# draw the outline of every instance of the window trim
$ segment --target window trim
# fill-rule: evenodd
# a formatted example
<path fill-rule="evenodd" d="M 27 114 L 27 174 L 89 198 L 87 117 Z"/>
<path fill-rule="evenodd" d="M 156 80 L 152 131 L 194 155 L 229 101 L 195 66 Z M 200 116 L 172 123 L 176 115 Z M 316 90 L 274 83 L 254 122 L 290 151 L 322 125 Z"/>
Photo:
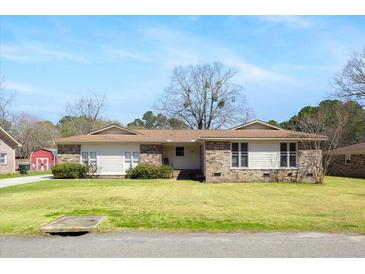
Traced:
<path fill-rule="evenodd" d="M 95 153 L 95 157 L 96 157 L 95 159 L 96 163 L 96 167 L 98 167 L 98 155 L 96 151 L 81 151 L 80 156 L 80 164 L 84 164 L 82 155 L 83 153 L 87 153 L 88 157 L 87 155 L 87 164 L 90 165 L 91 159 L 90 155 L 91 153 Z"/>
<path fill-rule="evenodd" d="M 349 166 L 350 165 L 352 164 L 351 156 L 353 155 L 349 154 L 345 154 L 345 165 Z"/>
<path fill-rule="evenodd" d="M 250 163 L 249 158 L 250 160 L 249 151 L 249 143 L 247 142 L 230 142 L 230 169 L 249 169 L 250 167 Z M 236 167 L 232 166 L 232 144 L 234 143 L 238 143 L 238 167 Z M 241 166 L 241 159 L 242 155 L 241 146 L 242 143 L 247 144 L 247 166 Z"/>
<path fill-rule="evenodd" d="M 124 154 L 124 173 L 126 173 L 130 168 L 134 168 L 136 166 L 140 163 L 140 152 L 138 151 L 125 151 Z M 126 153 L 130 153 L 130 159 L 127 161 Z M 138 153 L 138 160 L 135 160 L 134 154 Z M 128 167 L 127 169 L 127 165 L 129 165 Z"/>
<path fill-rule="evenodd" d="M 1 151 L 0 155 L 3 154 L 4 155 L 3 160 L 4 158 L 4 163 L 0 163 L 0 165 L 7 165 L 8 163 L 7 157 L 8 159 L 7 154 L 8 153 L 2 152 Z"/>
<path fill-rule="evenodd" d="M 296 142 L 280 142 L 279 145 L 279 169 L 298 169 L 298 143 Z M 290 156 L 294 154 L 291 150 L 290 152 L 290 144 L 295 144 L 295 166 L 290 166 Z M 286 166 L 282 166 L 281 163 L 281 158 L 283 152 L 283 154 L 285 153 L 287 158 L 286 161 Z M 284 152 L 281 151 L 281 144 L 286 144 L 286 151 Z"/>

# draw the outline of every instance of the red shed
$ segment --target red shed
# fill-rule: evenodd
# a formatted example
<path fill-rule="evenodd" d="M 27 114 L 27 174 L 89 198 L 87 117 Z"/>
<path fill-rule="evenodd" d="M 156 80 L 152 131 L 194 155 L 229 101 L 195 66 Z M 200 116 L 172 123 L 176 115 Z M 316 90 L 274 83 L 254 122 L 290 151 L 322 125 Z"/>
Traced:
<path fill-rule="evenodd" d="M 57 162 L 57 151 L 53 149 L 46 149 L 42 148 L 44 149 L 38 149 L 32 152 L 30 158 L 31 166 L 31 170 L 37 170 L 42 171 L 51 170 L 51 169 Z"/>

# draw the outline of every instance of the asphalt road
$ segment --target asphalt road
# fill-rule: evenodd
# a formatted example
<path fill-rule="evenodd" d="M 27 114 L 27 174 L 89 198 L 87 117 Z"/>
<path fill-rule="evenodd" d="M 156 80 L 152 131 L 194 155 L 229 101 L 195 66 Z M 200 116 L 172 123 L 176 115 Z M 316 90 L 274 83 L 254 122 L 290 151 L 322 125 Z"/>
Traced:
<path fill-rule="evenodd" d="M 53 176 L 49 174 L 45 175 L 41 175 L 29 176 L 10 178 L 4 179 L 0 179 L 0 188 L 11 186 L 24 184 L 37 182 L 47 180 L 49 180 L 53 178 Z"/>
<path fill-rule="evenodd" d="M 34 237 L 0 236 L 0 257 L 300 257 L 365 257 L 365 236 L 361 235 L 328 234 L 318 233 L 213 233 L 175 233 L 153 232 L 120 232 L 118 233 L 105 233 L 86 234 L 82 236 L 40 236 Z"/>

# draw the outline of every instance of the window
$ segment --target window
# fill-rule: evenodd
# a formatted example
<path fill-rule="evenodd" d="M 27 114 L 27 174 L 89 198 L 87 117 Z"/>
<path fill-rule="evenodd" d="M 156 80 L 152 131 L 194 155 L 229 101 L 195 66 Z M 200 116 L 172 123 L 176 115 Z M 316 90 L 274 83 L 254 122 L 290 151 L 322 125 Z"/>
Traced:
<path fill-rule="evenodd" d="M 88 165 L 89 158 L 88 154 L 89 156 L 88 152 L 82 152 L 82 164 L 87 165 Z"/>
<path fill-rule="evenodd" d="M 133 167 L 137 166 L 139 162 L 139 152 L 133 152 L 132 156 L 133 154 L 133 159 L 132 163 Z"/>
<path fill-rule="evenodd" d="M 295 143 L 280 143 L 280 167 L 296 167 L 297 165 L 297 144 Z"/>
<path fill-rule="evenodd" d="M 87 165 L 89 165 L 95 168 L 96 168 L 97 164 L 97 156 L 96 152 L 82 152 L 81 155 L 81 160 L 82 164 Z"/>
<path fill-rule="evenodd" d="M 346 156 L 345 154 L 345 165 L 351 165 L 351 154 L 347 154 Z"/>
<path fill-rule="evenodd" d="M 246 143 L 232 143 L 231 146 L 231 166 L 234 167 L 248 167 L 248 144 Z"/>
<path fill-rule="evenodd" d="M 241 159 L 240 166 L 243 167 L 248 167 L 248 144 L 246 143 L 242 143 L 240 144 L 241 146 Z"/>
<path fill-rule="evenodd" d="M 125 152 L 125 169 L 126 171 L 130 168 L 132 167 L 132 153 L 130 152 Z"/>
<path fill-rule="evenodd" d="M 176 156 L 184 156 L 184 147 L 176 147 Z"/>
<path fill-rule="evenodd" d="M 129 168 L 137 166 L 139 162 L 139 152 L 125 152 L 125 170 L 126 172 Z"/>
<path fill-rule="evenodd" d="M 288 166 L 288 162 L 287 147 L 287 143 L 280 143 L 280 167 L 286 167 Z"/>
<path fill-rule="evenodd" d="M 0 164 L 4 164 L 3 165 L 7 164 L 7 154 L 5 153 L 0 153 Z"/>
<path fill-rule="evenodd" d="M 290 143 L 289 146 L 289 166 L 292 167 L 296 167 L 297 165 L 297 144 L 295 143 Z"/>
<path fill-rule="evenodd" d="M 94 169 L 97 165 L 97 161 L 96 152 L 90 152 L 90 157 L 89 161 L 90 167 L 91 165 Z"/>
<path fill-rule="evenodd" d="M 231 148 L 231 153 L 232 157 L 230 158 L 232 159 L 231 162 L 231 166 L 234 167 L 239 167 L 239 143 L 232 143 Z"/>

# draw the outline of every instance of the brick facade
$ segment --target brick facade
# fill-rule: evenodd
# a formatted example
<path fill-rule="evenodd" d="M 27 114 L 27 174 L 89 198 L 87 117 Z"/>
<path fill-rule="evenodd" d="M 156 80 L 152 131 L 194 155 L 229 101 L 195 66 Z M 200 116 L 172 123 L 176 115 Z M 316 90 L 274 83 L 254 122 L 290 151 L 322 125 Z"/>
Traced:
<path fill-rule="evenodd" d="M 160 144 L 141 144 L 140 147 L 140 162 L 142 163 L 146 163 L 153 164 L 162 165 L 162 145 Z"/>
<path fill-rule="evenodd" d="M 322 161 L 322 150 L 308 150 L 298 149 L 298 169 L 232 169 L 230 166 L 230 142 L 224 141 L 220 141 L 218 142 L 206 142 L 205 146 L 206 168 L 205 176 L 207 182 L 272 182 L 279 181 L 300 182 L 304 181 L 311 182 L 315 182 L 315 177 L 316 171 L 313 165 Z"/>
<path fill-rule="evenodd" d="M 351 164 L 347 165 L 345 163 L 345 155 L 335 155 L 331 156 L 331 160 L 328 169 L 328 173 L 329 175 L 338 176 L 350 177 L 359 178 L 365 178 L 365 154 L 352 154 L 351 157 Z"/>
<path fill-rule="evenodd" d="M 71 163 L 69 162 L 76 163 L 80 163 L 80 157 L 81 149 L 81 145 L 58 145 L 57 148 L 58 153 L 57 160 L 58 163 Z"/>

